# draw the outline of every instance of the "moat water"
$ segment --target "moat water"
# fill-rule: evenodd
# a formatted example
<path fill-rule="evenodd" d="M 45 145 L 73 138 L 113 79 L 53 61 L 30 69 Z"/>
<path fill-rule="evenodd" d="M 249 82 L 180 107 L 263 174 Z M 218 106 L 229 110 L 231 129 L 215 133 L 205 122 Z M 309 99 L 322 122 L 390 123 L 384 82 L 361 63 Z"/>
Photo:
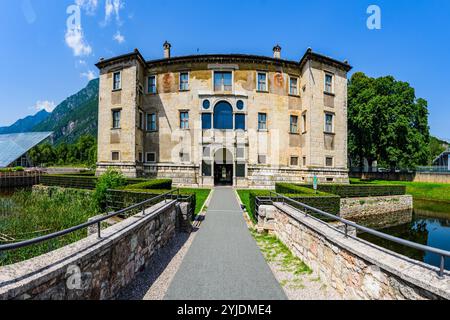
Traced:
<path fill-rule="evenodd" d="M 380 226 L 376 228 L 379 231 L 404 239 L 425 245 L 450 251 L 450 204 L 430 201 L 424 201 L 414 200 L 414 209 L 407 219 L 407 221 L 401 219 L 397 225 Z M 382 239 L 366 233 L 360 233 L 358 237 L 385 248 L 431 265 L 439 267 L 440 263 L 440 256 L 435 254 L 411 248 Z M 445 258 L 445 268 L 450 271 L 450 258 Z"/>

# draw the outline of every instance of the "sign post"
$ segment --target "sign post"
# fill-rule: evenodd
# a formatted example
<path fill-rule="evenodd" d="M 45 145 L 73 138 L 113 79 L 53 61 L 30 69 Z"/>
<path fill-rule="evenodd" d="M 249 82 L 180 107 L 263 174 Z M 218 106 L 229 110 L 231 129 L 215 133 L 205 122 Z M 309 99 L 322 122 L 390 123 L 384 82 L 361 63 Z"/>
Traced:
<path fill-rule="evenodd" d="M 318 185 L 318 179 L 316 175 L 314 173 L 313 182 L 313 187 L 315 191 L 315 193 L 317 193 Z"/>

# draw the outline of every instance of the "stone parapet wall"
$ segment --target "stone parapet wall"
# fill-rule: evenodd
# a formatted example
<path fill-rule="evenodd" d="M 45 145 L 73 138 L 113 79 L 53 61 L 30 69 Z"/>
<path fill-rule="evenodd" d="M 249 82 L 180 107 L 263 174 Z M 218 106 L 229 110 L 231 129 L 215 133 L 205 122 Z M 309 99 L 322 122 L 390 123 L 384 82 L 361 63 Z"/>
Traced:
<path fill-rule="evenodd" d="M 439 173 L 427 172 L 407 173 L 377 172 L 369 172 L 365 173 L 351 172 L 349 177 L 355 178 L 359 178 L 371 180 L 381 180 L 404 181 L 422 182 L 437 183 L 450 183 L 450 172 L 448 173 L 443 172 Z"/>
<path fill-rule="evenodd" d="M 334 288 L 347 299 L 450 299 L 450 273 L 446 271 L 443 279 L 438 278 L 437 268 L 379 247 L 352 236 L 347 237 L 340 231 L 312 217 L 307 217 L 300 211 L 280 203 L 275 203 L 273 231 L 292 251 L 296 255 L 312 268 L 320 277 L 323 281 Z"/>
<path fill-rule="evenodd" d="M 403 211 L 411 211 L 413 208 L 413 197 L 410 195 L 398 195 L 394 196 L 365 197 L 359 198 L 341 198 L 340 202 L 340 217 L 347 219 L 359 219 L 371 216 L 382 216 L 392 212 Z"/>
<path fill-rule="evenodd" d="M 157 164 L 153 165 L 145 164 L 143 167 L 143 172 L 145 177 L 162 179 L 160 178 L 167 178 L 172 179 L 174 185 L 181 186 L 199 186 L 199 175 L 200 167 L 193 165 L 185 165 Z"/>
<path fill-rule="evenodd" d="M 12 265 L 0 267 L 0 300 L 15 299 L 57 300 L 76 299 L 82 299 L 101 300 L 114 298 L 122 288 L 131 282 L 139 272 L 152 262 L 154 254 L 174 237 L 177 220 L 176 201 L 166 202 L 162 202 L 146 210 L 147 215 L 140 213 L 114 225 L 102 231 L 101 240 L 95 234 L 77 242 L 38 257 Z"/>

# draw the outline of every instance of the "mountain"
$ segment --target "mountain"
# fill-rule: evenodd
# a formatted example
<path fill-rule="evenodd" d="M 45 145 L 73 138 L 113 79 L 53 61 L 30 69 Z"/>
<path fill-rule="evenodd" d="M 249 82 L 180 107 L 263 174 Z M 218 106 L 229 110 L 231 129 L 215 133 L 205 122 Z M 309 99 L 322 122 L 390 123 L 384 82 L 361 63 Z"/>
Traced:
<path fill-rule="evenodd" d="M 90 134 L 97 137 L 98 107 L 99 79 L 94 79 L 89 82 L 86 87 L 77 93 L 71 96 L 58 105 L 46 119 L 33 127 L 32 131 L 36 132 L 45 131 L 54 131 L 54 139 L 55 144 L 63 142 L 71 143 L 75 141 L 81 136 L 85 134 Z"/>
<path fill-rule="evenodd" d="M 27 132 L 31 131 L 34 127 L 41 123 L 49 117 L 50 113 L 45 110 L 42 110 L 32 116 L 28 116 L 15 122 L 15 123 L 10 126 L 4 127 L 0 127 L 0 134 L 4 134 L 17 133 Z"/>

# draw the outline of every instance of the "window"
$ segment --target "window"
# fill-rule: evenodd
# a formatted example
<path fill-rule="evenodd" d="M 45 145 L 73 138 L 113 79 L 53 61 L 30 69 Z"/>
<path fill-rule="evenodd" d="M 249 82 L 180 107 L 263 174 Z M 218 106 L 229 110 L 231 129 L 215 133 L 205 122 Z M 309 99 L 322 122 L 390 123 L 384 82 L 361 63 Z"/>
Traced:
<path fill-rule="evenodd" d="M 258 164 L 266 164 L 266 155 L 258 155 Z"/>
<path fill-rule="evenodd" d="M 185 91 L 189 90 L 189 73 L 185 72 L 181 73 L 180 74 L 180 91 Z"/>
<path fill-rule="evenodd" d="M 203 130 L 207 130 L 212 128 L 212 117 L 211 113 L 203 113 L 202 116 L 202 128 Z"/>
<path fill-rule="evenodd" d="M 290 133 L 296 134 L 297 132 L 298 134 L 298 116 L 292 115 L 290 117 Z"/>
<path fill-rule="evenodd" d="M 303 157 L 303 166 L 306 166 L 306 157 Z"/>
<path fill-rule="evenodd" d="M 148 131 L 156 131 L 157 129 L 157 118 L 155 113 L 151 113 L 153 114 L 147 114 L 147 118 L 146 129 Z"/>
<path fill-rule="evenodd" d="M 298 95 L 298 78 L 293 77 L 291 78 L 290 79 L 290 94 L 293 95 Z"/>
<path fill-rule="evenodd" d="M 298 166 L 298 157 L 296 156 L 292 156 L 290 159 L 290 165 L 293 166 Z"/>
<path fill-rule="evenodd" d="M 139 114 L 139 127 L 140 129 L 144 129 L 144 117 L 143 112 L 140 111 Z"/>
<path fill-rule="evenodd" d="M 120 152 L 116 151 L 112 151 L 111 156 L 112 161 L 119 161 L 120 159 Z"/>
<path fill-rule="evenodd" d="M 245 115 L 246 114 L 235 114 L 235 129 L 238 130 L 246 130 Z"/>
<path fill-rule="evenodd" d="M 146 153 L 146 162 L 149 163 L 155 163 L 156 161 L 156 153 L 150 152 L 148 153 Z"/>
<path fill-rule="evenodd" d="M 257 78 L 257 91 L 268 91 L 267 88 L 267 73 L 259 72 L 258 71 Z"/>
<path fill-rule="evenodd" d="M 180 128 L 183 129 L 189 129 L 189 113 L 187 111 L 183 111 L 181 112 L 180 113 Z"/>
<path fill-rule="evenodd" d="M 258 113 L 258 130 L 267 130 L 267 114 L 265 113 Z"/>
<path fill-rule="evenodd" d="M 120 90 L 121 88 L 121 72 L 119 71 L 120 72 L 115 72 L 113 75 L 113 90 Z"/>
<path fill-rule="evenodd" d="M 233 129 L 233 111 L 232 107 L 228 102 L 222 101 L 217 104 L 214 109 L 214 129 L 223 129 L 221 130 L 229 129 Z"/>
<path fill-rule="evenodd" d="M 326 157 L 325 165 L 328 167 L 332 167 L 333 165 L 333 158 L 331 157 Z"/>
<path fill-rule="evenodd" d="M 245 173 L 246 167 L 245 163 L 242 163 L 236 162 L 236 177 L 245 177 Z"/>
<path fill-rule="evenodd" d="M 151 94 L 156 94 L 157 91 L 156 76 L 151 76 L 149 77 L 148 78 L 148 93 Z"/>
<path fill-rule="evenodd" d="M 119 129 L 120 127 L 121 114 L 121 110 L 113 110 L 112 113 L 112 117 L 113 121 L 112 125 L 113 129 Z"/>
<path fill-rule="evenodd" d="M 214 90 L 217 91 L 232 91 L 232 72 L 214 72 Z"/>
<path fill-rule="evenodd" d="M 333 76 L 330 74 L 326 73 L 325 76 L 325 92 L 328 93 L 333 93 Z"/>
<path fill-rule="evenodd" d="M 302 115 L 302 133 L 306 133 L 307 131 L 307 120 L 306 113 L 305 113 L 303 114 Z"/>
<path fill-rule="evenodd" d="M 333 133 L 333 114 L 326 113 L 325 116 L 325 132 L 328 133 Z"/>
<path fill-rule="evenodd" d="M 212 168 L 211 161 L 202 161 L 202 176 L 211 176 L 212 174 Z"/>

